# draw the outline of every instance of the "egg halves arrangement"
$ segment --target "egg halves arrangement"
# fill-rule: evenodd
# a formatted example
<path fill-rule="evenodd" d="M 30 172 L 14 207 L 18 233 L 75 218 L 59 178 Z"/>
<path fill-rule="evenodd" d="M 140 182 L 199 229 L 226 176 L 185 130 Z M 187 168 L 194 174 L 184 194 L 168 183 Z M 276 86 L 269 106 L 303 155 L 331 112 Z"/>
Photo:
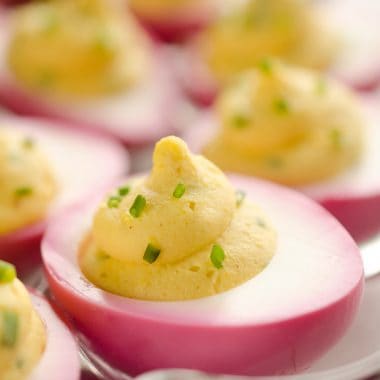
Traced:
<path fill-rule="evenodd" d="M 346 334 L 359 310 L 364 286 L 363 264 L 358 244 L 377 238 L 380 228 L 380 202 L 379 115 L 372 89 L 379 85 L 380 57 L 372 27 L 377 26 L 380 9 L 371 1 L 333 0 L 312 3 L 301 0 L 252 0 L 219 2 L 212 0 L 53 0 L 9 2 L 0 9 L 0 380 L 80 380 L 81 368 L 94 365 L 106 377 L 138 376 L 155 369 L 188 368 L 215 374 L 259 376 L 300 373 L 310 368 Z"/>

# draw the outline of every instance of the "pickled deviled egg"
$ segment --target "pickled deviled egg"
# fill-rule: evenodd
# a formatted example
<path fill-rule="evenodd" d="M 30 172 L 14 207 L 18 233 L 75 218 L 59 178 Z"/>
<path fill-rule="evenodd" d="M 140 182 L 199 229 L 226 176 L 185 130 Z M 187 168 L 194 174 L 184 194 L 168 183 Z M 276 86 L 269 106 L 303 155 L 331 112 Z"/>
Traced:
<path fill-rule="evenodd" d="M 253 0 L 245 3 L 243 7 L 223 18 L 210 27 L 200 39 L 200 45 L 201 53 L 218 82 L 225 83 L 233 76 L 255 65 L 262 57 L 273 56 L 280 57 L 289 62 L 303 66 L 318 69 L 324 69 L 330 65 L 336 54 L 337 46 L 332 34 L 318 13 L 305 0 Z"/>
<path fill-rule="evenodd" d="M 168 133 L 173 126 L 173 117 L 178 103 L 177 90 L 171 80 L 169 70 L 161 48 L 154 45 L 138 24 L 117 1 L 90 0 L 54 0 L 49 2 L 38 2 L 15 8 L 9 15 L 9 21 L 0 35 L 0 47 L 2 59 L 0 67 L 0 100 L 2 104 L 19 113 L 36 115 L 64 121 L 68 124 L 88 128 L 94 128 L 117 137 L 127 144 L 142 144 L 156 139 Z"/>
<path fill-rule="evenodd" d="M 376 46 L 377 40 L 373 36 L 377 26 L 377 19 L 379 15 L 379 7 L 366 1 L 362 2 L 336 0 L 316 4 L 303 0 L 248 0 L 224 16 L 212 25 L 198 38 L 193 41 L 178 60 L 180 77 L 186 90 L 199 103 L 208 105 L 213 102 L 218 91 L 236 75 L 253 67 L 265 57 L 277 57 L 289 63 L 313 69 L 324 70 L 357 88 L 370 89 L 379 82 L 379 68 L 380 53 Z"/>
<path fill-rule="evenodd" d="M 95 191 L 96 187 L 113 181 L 127 172 L 129 166 L 127 153 L 118 143 L 88 133 L 76 132 L 60 128 L 56 124 L 35 120 L 4 116 L 0 116 L 0 182 L 1 186 L 0 199 L 0 258 L 17 264 L 20 274 L 38 259 L 39 245 L 47 220 L 62 209 L 83 199 Z"/>
<path fill-rule="evenodd" d="M 56 194 L 57 186 L 55 178 L 47 157 L 35 143 L 32 139 L 18 131 L 6 129 L 0 129 L 0 181 L 1 185 L 0 200 L 0 236 L 12 232 L 29 224 L 37 222 L 44 218 L 53 198 Z"/>
<path fill-rule="evenodd" d="M 263 58 L 269 56 L 276 56 L 293 63 L 316 69 L 324 69 L 330 65 L 336 56 L 338 47 L 337 39 L 315 8 L 303 0 L 249 0 L 241 3 L 231 11 L 221 17 L 198 37 L 189 47 L 189 52 L 193 57 L 192 61 L 199 61 L 193 73 L 183 67 L 184 84 L 195 98 L 207 104 L 213 101 L 217 89 L 225 85 L 237 74 L 255 65 Z M 199 72 L 199 78 L 196 77 Z"/>
<path fill-rule="evenodd" d="M 213 0 L 130 0 L 128 3 L 129 7 L 147 29 L 155 36 L 167 42 L 177 42 L 185 39 L 206 27 L 216 15 L 217 11 L 217 2 Z"/>
<path fill-rule="evenodd" d="M 182 140 L 169 136 L 157 143 L 153 157 L 153 168 L 149 174 L 126 179 L 105 195 L 103 190 L 98 196 L 68 211 L 49 226 L 42 245 L 44 263 L 50 286 L 57 301 L 68 313 L 99 356 L 113 366 L 133 376 L 155 368 L 198 368 L 215 373 L 256 374 L 294 373 L 305 369 L 341 337 L 349 325 L 357 309 L 362 287 L 362 265 L 357 247 L 344 229 L 325 211 L 302 195 L 266 182 L 235 176 L 228 178 L 213 164 L 203 157 L 191 154 Z"/>
<path fill-rule="evenodd" d="M 27 291 L 23 284 L 16 277 L 16 271 L 12 265 L 0 260 L 0 371 L 2 380 L 47 380 L 53 378 L 59 380 L 78 380 L 80 376 L 80 365 L 75 342 L 66 328 L 43 298 Z M 65 353 L 58 356 L 58 352 Z"/>
<path fill-rule="evenodd" d="M 324 205 L 343 223 L 356 239 L 363 240 L 380 229 L 380 223 L 368 215 L 369 210 L 379 210 L 380 184 L 377 173 L 380 165 L 376 147 L 380 139 L 375 123 L 367 117 L 366 109 L 348 89 L 314 71 L 294 67 L 275 60 L 261 60 L 255 68 L 239 76 L 218 98 L 212 116 L 207 116 L 194 129 L 190 129 L 186 138 L 194 150 L 201 151 L 224 170 L 265 178 L 285 185 L 296 186 Z"/>

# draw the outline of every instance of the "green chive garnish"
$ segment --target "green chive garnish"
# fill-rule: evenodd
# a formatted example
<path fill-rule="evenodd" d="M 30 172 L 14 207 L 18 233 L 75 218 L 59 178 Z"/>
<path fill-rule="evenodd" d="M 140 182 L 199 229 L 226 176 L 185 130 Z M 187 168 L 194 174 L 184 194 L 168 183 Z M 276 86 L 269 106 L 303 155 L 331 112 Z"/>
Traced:
<path fill-rule="evenodd" d="M 224 251 L 219 245 L 215 244 L 216 245 L 213 245 L 211 252 L 210 259 L 215 268 L 219 269 L 223 268 L 223 262 L 225 258 L 225 254 Z"/>
<path fill-rule="evenodd" d="M 123 197 L 129 194 L 130 190 L 130 187 L 128 186 L 123 186 L 118 189 L 118 194 Z"/>
<path fill-rule="evenodd" d="M 18 336 L 19 324 L 19 319 L 17 314 L 13 312 L 8 311 L 4 311 L 2 314 L 3 333 L 1 339 L 1 345 L 6 347 L 11 348 L 16 344 Z"/>
<path fill-rule="evenodd" d="M 272 156 L 274 157 L 268 157 L 266 161 L 267 165 L 273 168 L 277 169 L 283 166 L 284 163 L 282 159 L 278 157 Z"/>
<path fill-rule="evenodd" d="M 250 118 L 242 113 L 236 113 L 231 120 L 231 123 L 233 127 L 240 129 L 248 127 L 250 123 Z"/>
<path fill-rule="evenodd" d="M 145 251 L 143 258 L 145 261 L 151 264 L 155 262 L 160 254 L 161 250 L 158 248 L 157 248 L 151 244 L 148 244 L 148 245 Z"/>
<path fill-rule="evenodd" d="M 262 228 L 266 228 L 267 226 L 264 220 L 263 219 L 258 217 L 257 219 L 256 217 L 256 222 L 258 226 Z"/>
<path fill-rule="evenodd" d="M 246 196 L 246 193 L 245 192 L 241 190 L 237 190 L 235 193 L 236 197 L 236 206 L 239 207 L 242 203 Z"/>
<path fill-rule="evenodd" d="M 330 137 L 332 144 L 335 149 L 339 149 L 342 147 L 343 139 L 342 133 L 339 129 L 335 128 L 330 131 Z"/>
<path fill-rule="evenodd" d="M 59 24 L 59 20 L 56 13 L 51 11 L 45 15 L 45 18 L 42 32 L 48 35 L 55 32 L 58 28 Z"/>
<path fill-rule="evenodd" d="M 6 284 L 12 282 L 16 277 L 17 276 L 15 267 L 11 264 L 8 263 L 1 260 L 0 261 L 0 284 Z"/>
<path fill-rule="evenodd" d="M 17 197 L 24 197 L 29 196 L 33 193 L 33 189 L 32 188 L 27 186 L 22 186 L 24 187 L 20 187 L 16 189 L 15 190 L 14 195 Z"/>
<path fill-rule="evenodd" d="M 273 66 L 272 62 L 268 59 L 266 58 L 261 60 L 260 60 L 257 65 L 257 66 L 262 72 L 266 74 L 270 74 L 272 72 Z"/>
<path fill-rule="evenodd" d="M 288 102 L 284 99 L 283 98 L 279 98 L 275 100 L 274 100 L 273 104 L 274 110 L 277 112 L 275 113 L 281 114 L 283 115 L 288 113 L 289 111 L 289 106 Z"/>
<path fill-rule="evenodd" d="M 102 54 L 106 54 L 112 52 L 113 48 L 113 45 L 109 34 L 107 30 L 98 30 L 94 38 L 93 46 L 96 51 Z"/>
<path fill-rule="evenodd" d="M 326 93 L 327 89 L 327 82 L 325 78 L 318 78 L 315 84 L 315 93 L 320 96 L 324 95 Z"/>
<path fill-rule="evenodd" d="M 118 196 L 111 196 L 108 198 L 107 205 L 110 208 L 118 208 L 122 199 Z"/>
<path fill-rule="evenodd" d="M 136 218 L 140 216 L 146 205 L 146 199 L 141 195 L 137 195 L 129 211 L 132 216 Z"/>
<path fill-rule="evenodd" d="M 27 138 L 24 138 L 22 142 L 22 146 L 26 149 L 30 149 L 34 147 L 35 143 L 34 139 L 30 137 L 25 137 Z"/>
<path fill-rule="evenodd" d="M 55 75 L 50 71 L 48 70 L 44 70 L 39 73 L 37 78 L 36 79 L 37 85 L 43 88 L 47 88 L 51 87 L 54 83 L 55 79 Z"/>
<path fill-rule="evenodd" d="M 177 198 L 178 199 L 182 197 L 186 190 L 186 188 L 184 184 L 180 183 L 178 183 L 173 193 L 173 197 Z"/>

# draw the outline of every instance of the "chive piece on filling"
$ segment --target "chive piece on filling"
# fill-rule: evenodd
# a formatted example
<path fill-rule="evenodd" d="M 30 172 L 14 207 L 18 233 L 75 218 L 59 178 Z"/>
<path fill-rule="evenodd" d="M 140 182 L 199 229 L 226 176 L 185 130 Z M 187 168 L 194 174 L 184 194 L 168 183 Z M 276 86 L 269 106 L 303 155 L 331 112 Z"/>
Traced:
<path fill-rule="evenodd" d="M 119 196 L 123 196 L 121 197 L 128 195 L 130 191 L 130 187 L 126 185 L 127 186 L 123 186 L 118 189 L 118 192 Z"/>
<path fill-rule="evenodd" d="M 214 245 L 213 246 L 211 252 L 210 259 L 215 268 L 219 269 L 223 268 L 223 262 L 225 258 L 225 254 L 223 248 L 216 244 Z"/>
<path fill-rule="evenodd" d="M 8 263 L 1 260 L 0 261 L 0 284 L 4 284 L 12 282 L 16 277 L 17 276 L 15 267 L 11 264 Z"/>
<path fill-rule="evenodd" d="M 270 74 L 272 71 L 273 67 L 272 63 L 268 58 L 264 58 L 259 61 L 257 65 L 258 69 L 260 69 L 260 71 L 266 74 Z"/>
<path fill-rule="evenodd" d="M 10 348 L 14 347 L 17 341 L 18 336 L 19 324 L 19 319 L 17 314 L 13 312 L 9 311 L 2 312 L 2 317 L 3 331 L 1 339 L 1 345 Z"/>
<path fill-rule="evenodd" d="M 235 193 L 236 199 L 236 206 L 239 207 L 242 203 L 244 200 L 246 196 L 246 193 L 245 192 L 241 190 L 237 190 Z"/>
<path fill-rule="evenodd" d="M 34 147 L 35 143 L 34 139 L 30 137 L 25 137 L 22 142 L 22 146 L 26 149 L 30 149 Z"/>
<path fill-rule="evenodd" d="M 23 187 L 16 188 L 14 193 L 16 197 L 22 197 L 29 196 L 33 193 L 33 189 L 31 187 L 25 186 L 21 186 Z"/>
<path fill-rule="evenodd" d="M 283 115 L 288 113 L 289 111 L 289 105 L 287 101 L 283 98 L 279 98 L 275 100 L 274 100 L 273 104 L 274 110 L 275 110 L 277 114 L 279 114 Z"/>
<path fill-rule="evenodd" d="M 186 190 L 185 184 L 179 183 L 176 187 L 173 193 L 173 197 L 177 198 L 178 199 L 182 197 Z"/>
<path fill-rule="evenodd" d="M 148 244 L 148 245 L 145 251 L 143 258 L 145 261 L 151 264 L 155 262 L 159 256 L 161 251 L 159 248 L 157 248 L 151 244 Z"/>
<path fill-rule="evenodd" d="M 107 205 L 110 208 L 118 208 L 122 199 L 118 196 L 111 196 L 108 198 Z"/>
<path fill-rule="evenodd" d="M 243 113 L 237 113 L 232 117 L 231 122 L 231 124 L 234 128 L 241 129 L 245 128 L 250 126 L 250 121 L 251 121 L 249 116 Z"/>
<path fill-rule="evenodd" d="M 141 195 L 137 195 L 129 211 L 130 213 L 133 217 L 138 218 L 142 213 L 146 205 L 146 199 Z"/>
<path fill-rule="evenodd" d="M 342 148 L 343 142 L 343 138 L 341 130 L 337 128 L 333 128 L 330 132 L 330 136 L 331 142 L 334 148 L 338 150 L 341 148 Z"/>

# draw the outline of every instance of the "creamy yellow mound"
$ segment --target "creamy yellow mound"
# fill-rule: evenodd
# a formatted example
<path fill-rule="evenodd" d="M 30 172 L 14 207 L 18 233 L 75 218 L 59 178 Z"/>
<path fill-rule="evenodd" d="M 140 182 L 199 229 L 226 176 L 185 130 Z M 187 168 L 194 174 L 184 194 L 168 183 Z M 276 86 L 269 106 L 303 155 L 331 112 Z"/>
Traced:
<path fill-rule="evenodd" d="M 337 48 L 337 40 L 325 23 L 320 14 L 314 9 L 310 3 L 304 0 L 250 0 L 230 14 L 226 15 L 204 32 L 199 41 L 201 53 L 211 70 L 222 84 L 238 73 L 255 65 L 262 57 L 273 56 L 280 57 L 289 62 L 311 68 L 322 69 L 329 65 L 335 57 Z"/>
<path fill-rule="evenodd" d="M 315 72 L 293 67 L 273 61 L 265 60 L 260 63 L 258 67 L 243 74 L 219 97 L 216 107 L 217 116 L 221 126 L 216 135 L 205 147 L 203 153 L 224 170 L 237 172 L 258 176 L 289 185 L 298 185 L 316 182 L 335 175 L 348 168 L 358 160 L 362 149 L 362 138 L 364 123 L 357 101 L 347 89 L 336 83 L 322 77 Z"/>
<path fill-rule="evenodd" d="M 45 215 L 51 201 L 55 194 L 56 188 L 55 180 L 47 159 L 38 147 L 36 141 L 28 137 L 10 130 L 5 130 L 4 128 L 0 130 L 0 235 L 5 234 L 42 219 Z"/>
<path fill-rule="evenodd" d="M 276 245 L 276 234 L 266 216 L 254 205 L 235 191 L 222 172 L 210 162 L 201 156 L 192 155 L 182 140 L 169 136 L 157 143 L 154 154 L 152 172 L 145 178 L 139 178 L 118 189 L 100 205 L 94 218 L 92 230 L 81 246 L 79 260 L 83 272 L 94 284 L 108 291 L 128 297 L 147 300 L 184 300 L 212 295 L 232 288 L 252 278 L 266 267 L 274 254 Z"/>
<path fill-rule="evenodd" d="M 18 81 L 30 88 L 51 93 L 60 96 L 78 96 L 87 97 L 119 92 L 141 81 L 149 69 L 150 44 L 144 33 L 134 20 L 128 15 L 124 7 L 119 7 L 116 3 L 103 0 L 53 0 L 48 2 L 37 2 L 21 7 L 15 12 L 10 43 L 7 56 L 9 68 Z"/>
<path fill-rule="evenodd" d="M 46 336 L 45 327 L 37 314 L 33 308 L 29 295 L 22 283 L 16 279 L 4 283 L 0 280 L 0 379 L 5 380 L 21 380 L 26 379 L 28 375 L 36 365 L 41 357 L 45 348 Z M 0 261 L 0 272 L 6 263 Z"/>

